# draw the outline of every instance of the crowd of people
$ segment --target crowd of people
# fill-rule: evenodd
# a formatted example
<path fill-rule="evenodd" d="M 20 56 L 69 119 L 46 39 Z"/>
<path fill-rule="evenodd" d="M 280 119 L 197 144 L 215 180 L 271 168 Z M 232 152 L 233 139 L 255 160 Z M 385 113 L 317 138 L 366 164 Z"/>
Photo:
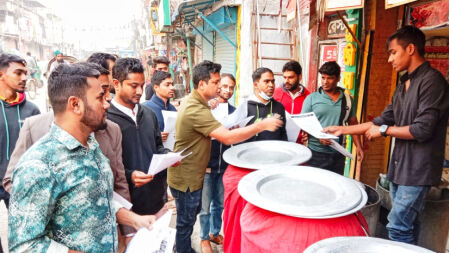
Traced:
<path fill-rule="evenodd" d="M 69 64 L 58 61 L 48 77 L 48 95 L 52 108 L 51 112 L 41 114 L 36 105 L 26 99 L 24 93 L 28 70 L 26 61 L 18 56 L 9 54 L 0 54 L 0 99 L 2 115 L 0 119 L 0 176 L 4 184 L 0 188 L 0 200 L 4 201 L 8 209 L 9 252 L 116 252 L 129 242 L 138 229 L 150 226 L 169 209 L 167 202 L 174 197 L 177 212 L 176 225 L 176 253 L 194 252 L 191 246 L 193 228 L 199 213 L 201 246 L 202 252 L 212 252 L 211 242 L 221 244 L 227 239 L 221 235 L 224 187 L 222 178 L 227 166 L 222 155 L 231 145 L 249 141 L 272 140 L 287 141 L 286 114 L 314 112 L 326 132 L 339 136 L 351 133 L 356 147 L 357 159 L 362 160 L 364 155 L 360 136 L 370 139 L 386 136 L 396 137 L 396 142 L 388 174 L 391 184 L 393 207 L 388 217 L 389 239 L 417 244 L 417 217 L 423 206 L 423 200 L 431 185 L 437 184 L 441 178 L 446 129 L 449 111 L 448 84 L 442 75 L 424 60 L 425 35 L 416 27 L 406 26 L 391 36 L 387 42 L 388 60 L 398 72 L 405 71 L 391 102 L 380 116 L 369 122 L 358 124 L 352 98 L 338 84 L 340 80 L 340 66 L 335 62 L 326 62 L 319 69 L 322 86 L 315 92 L 310 93 L 302 83 L 302 68 L 297 61 L 287 62 L 282 69 L 284 83 L 276 87 L 273 70 L 259 67 L 252 74 L 254 93 L 247 101 L 247 115 L 255 117 L 244 127 L 227 129 L 212 114 L 217 106 L 226 106 L 229 115 L 236 109 L 229 102 L 237 83 L 233 74 L 221 73 L 221 64 L 204 61 L 193 68 L 193 89 L 177 109 L 170 101 L 174 96 L 174 81 L 169 71 L 169 60 L 164 57 L 155 58 L 150 85 L 145 86 L 144 68 L 140 60 L 133 58 L 119 58 L 107 53 L 94 53 L 84 62 Z M 301 132 L 295 142 L 309 146 L 313 156 L 307 164 L 344 175 L 345 157 L 330 147 L 330 139 L 318 139 Z M 192 154 L 157 175 L 147 174 L 153 155 L 181 151 Z M 172 133 L 165 131 L 163 111 L 177 111 L 174 149 L 170 150 L 162 144 Z M 130 210 L 114 197 L 115 193 L 133 204 Z M 146 102 L 139 103 L 145 91 Z"/>

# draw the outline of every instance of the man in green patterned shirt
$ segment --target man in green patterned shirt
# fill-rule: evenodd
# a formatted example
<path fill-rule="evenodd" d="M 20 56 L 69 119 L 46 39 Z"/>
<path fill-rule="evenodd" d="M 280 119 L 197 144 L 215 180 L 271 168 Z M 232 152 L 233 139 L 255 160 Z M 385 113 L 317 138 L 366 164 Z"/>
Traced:
<path fill-rule="evenodd" d="M 113 175 L 109 165 L 109 161 L 102 153 L 97 142 L 91 133 L 106 128 L 106 110 L 110 105 L 105 99 L 104 90 L 97 79 L 100 73 L 86 65 L 80 64 L 68 65 L 64 64 L 55 69 L 50 76 L 48 90 L 51 104 L 55 115 L 55 119 L 49 133 L 36 142 L 20 159 L 12 176 L 13 181 L 9 214 L 9 242 L 10 252 L 117 252 L 116 216 L 119 223 L 132 225 L 135 215 L 121 206 L 113 200 Z"/>

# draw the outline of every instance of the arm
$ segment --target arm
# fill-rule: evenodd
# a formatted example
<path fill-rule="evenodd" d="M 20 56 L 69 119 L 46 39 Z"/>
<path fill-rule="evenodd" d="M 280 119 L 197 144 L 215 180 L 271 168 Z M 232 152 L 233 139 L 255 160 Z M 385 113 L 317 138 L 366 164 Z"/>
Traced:
<path fill-rule="evenodd" d="M 357 160 L 362 161 L 364 157 L 364 153 L 360 135 L 351 135 L 352 138 L 356 147 Z M 349 119 L 348 124 L 351 125 L 358 125 L 358 121 L 356 117 L 353 117 Z"/>
<path fill-rule="evenodd" d="M 116 215 L 117 223 L 130 226 L 137 230 L 143 227 L 145 227 L 149 229 L 151 229 L 151 224 L 153 224 L 156 220 L 156 216 L 154 215 L 141 215 L 135 214 L 135 213 L 124 208 L 120 208 L 117 212 Z"/>
<path fill-rule="evenodd" d="M 111 161 L 111 167 L 114 172 L 115 177 L 114 180 L 114 191 L 115 191 L 127 200 L 132 201 L 130 196 L 128 183 L 125 176 L 125 171 L 122 159 L 122 145 L 121 147 L 122 139 L 122 135 L 119 127 L 117 124 L 117 128 L 114 134 L 115 135 L 113 147 L 114 153 L 115 155 Z"/>
<path fill-rule="evenodd" d="M 256 134 L 266 130 L 270 131 L 274 131 L 283 125 L 283 121 L 279 119 L 279 116 L 274 117 L 263 119 L 263 120 L 245 127 L 231 130 L 226 129 L 224 126 L 221 126 L 210 133 L 210 137 L 212 137 L 216 139 L 220 142 L 226 145 L 230 145 L 244 141 L 250 138 Z"/>
<path fill-rule="evenodd" d="M 11 194 L 11 204 L 9 210 L 9 244 L 10 252 L 23 252 L 28 251 L 51 252 L 68 252 L 67 247 L 51 239 L 46 228 L 56 205 L 57 198 L 61 190 L 61 186 L 57 182 L 51 172 L 42 161 L 29 160 L 25 162 L 13 172 L 13 177 L 14 181 Z"/>
<path fill-rule="evenodd" d="M 3 179 L 3 185 L 6 191 L 11 192 L 12 182 L 11 177 L 14 169 L 20 158 L 32 144 L 32 140 L 30 132 L 30 120 L 26 119 L 19 133 L 19 136 L 14 150 L 10 158 L 6 173 Z"/>

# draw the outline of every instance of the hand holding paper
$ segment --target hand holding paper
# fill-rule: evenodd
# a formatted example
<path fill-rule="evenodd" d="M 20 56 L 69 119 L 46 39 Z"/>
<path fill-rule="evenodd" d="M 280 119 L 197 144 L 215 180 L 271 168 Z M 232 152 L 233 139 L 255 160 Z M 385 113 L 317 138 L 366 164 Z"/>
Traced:
<path fill-rule="evenodd" d="M 154 154 L 148 171 L 148 174 L 152 175 L 156 175 L 158 173 L 177 163 L 183 159 L 191 154 L 191 153 L 188 154 L 184 156 L 180 154 L 185 150 L 175 153 L 171 152 L 166 154 Z"/>

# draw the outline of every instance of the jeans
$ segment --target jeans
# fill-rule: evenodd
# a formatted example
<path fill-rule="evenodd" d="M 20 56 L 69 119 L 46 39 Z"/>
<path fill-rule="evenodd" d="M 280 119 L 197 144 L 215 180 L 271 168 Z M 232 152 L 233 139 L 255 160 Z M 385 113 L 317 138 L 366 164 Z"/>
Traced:
<path fill-rule="evenodd" d="M 339 174 L 342 175 L 344 174 L 345 160 L 345 156 L 337 152 L 333 153 L 330 153 L 318 152 L 311 149 L 312 154 L 312 158 L 306 163 L 308 167 L 309 166 L 325 169 Z"/>
<path fill-rule="evenodd" d="M 9 197 L 10 197 L 9 193 L 5 190 L 1 184 L 0 182 L 0 202 L 2 199 L 5 203 L 7 210 L 9 207 Z M 3 253 L 1 242 L 0 240 L 0 253 Z"/>
<path fill-rule="evenodd" d="M 430 188 L 429 186 L 407 186 L 390 183 L 390 193 L 392 201 L 392 208 L 388 216 L 388 220 L 387 229 L 389 233 L 389 238 L 394 241 L 404 242 L 411 244 L 417 244 L 417 241 L 419 233 L 419 221 L 418 216 L 424 205 L 424 200 Z"/>
<path fill-rule="evenodd" d="M 201 229 L 200 232 L 200 238 L 203 240 L 210 240 L 209 232 L 210 233 L 215 236 L 218 236 L 221 229 L 222 221 L 222 217 L 224 197 L 223 173 L 206 173 L 204 180 L 202 196 L 202 208 L 199 216 Z"/>
<path fill-rule="evenodd" d="M 171 192 L 175 200 L 177 211 L 176 230 L 176 249 L 177 253 L 190 253 L 195 251 L 191 247 L 191 235 L 193 231 L 193 227 L 196 221 L 196 217 L 199 212 L 201 208 L 201 201 L 202 189 L 192 192 L 188 188 L 187 192 L 182 192 L 170 187 Z"/>
<path fill-rule="evenodd" d="M 1 184 L 0 185 L 0 202 L 2 199 L 5 203 L 7 210 L 9 207 L 9 202 L 10 194 L 5 190 Z"/>

